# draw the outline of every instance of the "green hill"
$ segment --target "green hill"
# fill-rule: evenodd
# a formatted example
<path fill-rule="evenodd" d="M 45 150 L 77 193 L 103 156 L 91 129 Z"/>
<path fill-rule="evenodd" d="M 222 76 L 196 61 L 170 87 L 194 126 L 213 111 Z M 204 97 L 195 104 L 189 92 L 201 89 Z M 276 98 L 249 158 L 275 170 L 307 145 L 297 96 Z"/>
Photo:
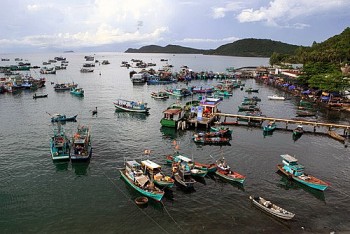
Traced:
<path fill-rule="evenodd" d="M 146 46 L 139 48 L 141 49 L 134 49 L 130 48 L 124 52 L 127 53 L 161 53 L 180 54 L 202 54 L 208 52 L 208 50 L 193 49 L 193 48 L 179 46 L 177 45 L 168 45 L 164 47 L 155 45 L 148 45 L 150 46 Z"/>
<path fill-rule="evenodd" d="M 249 57 L 270 57 L 274 53 L 289 54 L 293 54 L 294 52 L 299 46 L 289 44 L 280 42 L 266 39 L 255 39 L 252 38 L 248 39 L 244 39 L 236 41 L 232 43 L 226 44 L 219 47 L 210 54 L 219 55 L 238 56 Z"/>
<path fill-rule="evenodd" d="M 155 45 L 144 46 L 139 49 L 134 49 L 130 48 L 124 52 L 126 53 L 160 53 L 183 54 L 196 54 L 219 55 L 233 56 L 254 57 L 270 57 L 274 52 L 282 54 L 292 54 L 298 47 L 298 46 L 270 40 L 266 39 L 243 39 L 227 44 L 223 45 L 214 50 L 204 50 L 191 48 L 187 47 L 183 47 L 178 45 L 168 45 L 164 47 Z"/>

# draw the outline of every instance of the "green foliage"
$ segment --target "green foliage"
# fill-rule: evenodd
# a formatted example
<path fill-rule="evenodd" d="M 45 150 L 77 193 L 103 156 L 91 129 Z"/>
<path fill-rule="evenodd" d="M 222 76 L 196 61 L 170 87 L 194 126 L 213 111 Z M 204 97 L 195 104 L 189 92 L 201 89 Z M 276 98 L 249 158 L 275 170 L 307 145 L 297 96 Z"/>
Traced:
<path fill-rule="evenodd" d="M 294 53 L 298 46 L 271 40 L 265 39 L 249 39 L 244 39 L 233 42 L 219 47 L 210 54 L 221 55 L 235 56 L 254 57 L 271 57 L 274 53 L 279 54 L 285 54 L 290 55 Z"/>
<path fill-rule="evenodd" d="M 324 62 L 316 62 L 314 63 L 309 63 L 304 65 L 303 70 L 303 74 L 298 79 L 299 83 L 323 90 L 328 91 L 341 91 L 349 85 L 345 82 L 342 76 L 339 66 L 335 64 Z"/>

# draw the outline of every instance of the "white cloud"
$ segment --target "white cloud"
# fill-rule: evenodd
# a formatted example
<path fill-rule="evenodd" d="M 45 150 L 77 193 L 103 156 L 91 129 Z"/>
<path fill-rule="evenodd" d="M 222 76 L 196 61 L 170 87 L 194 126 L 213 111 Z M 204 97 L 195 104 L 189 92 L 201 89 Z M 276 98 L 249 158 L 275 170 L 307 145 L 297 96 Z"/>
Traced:
<path fill-rule="evenodd" d="M 213 7 L 212 9 L 212 13 L 213 11 L 212 17 L 216 19 L 225 17 L 227 12 L 234 12 L 243 8 L 243 3 L 241 2 L 230 2 L 232 3 L 228 3 L 223 7 Z"/>
<path fill-rule="evenodd" d="M 27 5 L 27 10 L 31 12 L 40 10 L 40 9 L 39 5 L 34 4 L 32 5 Z"/>
<path fill-rule="evenodd" d="M 299 17 L 303 17 L 313 15 L 320 15 L 325 12 L 343 7 L 348 6 L 350 2 L 345 0 L 318 0 L 317 2 L 306 0 L 275 0 L 270 2 L 268 6 L 263 6 L 256 10 L 252 9 L 245 9 L 240 12 L 237 16 L 238 21 L 242 23 L 247 22 L 260 22 L 258 21 L 266 22 L 268 25 L 284 27 L 293 27 L 293 24 L 289 26 L 288 21 L 296 19 Z M 295 28 L 303 28 L 308 25 L 301 23 L 294 24 Z"/>

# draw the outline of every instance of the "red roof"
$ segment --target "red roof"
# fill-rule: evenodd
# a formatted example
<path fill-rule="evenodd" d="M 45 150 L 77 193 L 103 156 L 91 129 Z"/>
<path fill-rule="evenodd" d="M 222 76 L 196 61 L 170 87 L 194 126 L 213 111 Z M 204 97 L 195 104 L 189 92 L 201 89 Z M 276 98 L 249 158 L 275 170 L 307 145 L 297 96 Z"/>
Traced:
<path fill-rule="evenodd" d="M 182 110 L 180 109 L 168 109 L 162 112 L 166 114 L 171 114 L 172 115 L 181 113 Z"/>

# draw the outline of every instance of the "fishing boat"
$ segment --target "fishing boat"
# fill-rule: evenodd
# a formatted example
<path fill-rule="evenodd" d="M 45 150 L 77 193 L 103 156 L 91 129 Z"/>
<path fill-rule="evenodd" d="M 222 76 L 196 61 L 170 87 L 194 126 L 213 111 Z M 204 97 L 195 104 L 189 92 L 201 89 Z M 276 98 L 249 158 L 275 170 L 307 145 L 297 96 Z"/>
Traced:
<path fill-rule="evenodd" d="M 153 92 L 151 93 L 151 97 L 155 99 L 168 99 L 169 97 L 169 96 L 166 92 L 162 91 L 158 91 L 160 92 Z"/>
<path fill-rule="evenodd" d="M 36 92 L 33 96 L 33 99 L 42 98 L 47 98 L 48 96 L 48 94 L 40 95 L 36 95 Z"/>
<path fill-rule="evenodd" d="M 293 136 L 298 137 L 299 137 L 304 133 L 303 126 L 302 125 L 298 125 L 293 131 Z"/>
<path fill-rule="evenodd" d="M 54 87 L 54 90 L 59 92 L 60 91 L 67 91 L 71 89 L 73 87 L 77 87 L 78 85 L 79 84 L 69 83 L 56 83 Z"/>
<path fill-rule="evenodd" d="M 271 100 L 285 100 L 285 97 L 276 95 L 271 95 L 273 96 L 268 96 L 268 99 Z"/>
<path fill-rule="evenodd" d="M 207 171 L 208 174 L 213 173 L 217 170 L 217 165 L 214 163 L 208 164 L 200 163 L 195 161 L 194 164 L 194 168 L 199 169 L 205 171 Z"/>
<path fill-rule="evenodd" d="M 134 160 L 130 160 L 125 162 L 125 169 L 120 170 L 120 174 L 127 184 L 143 195 L 147 197 L 151 198 L 157 201 L 160 201 L 164 195 L 164 191 L 161 190 L 157 187 L 150 181 L 148 176 L 144 175 L 140 164 Z"/>
<path fill-rule="evenodd" d="M 215 173 L 219 177 L 232 182 L 237 182 L 241 184 L 243 184 L 245 180 L 246 177 L 238 173 L 239 172 L 232 171 L 230 167 L 227 163 L 224 157 L 220 158 L 222 159 L 217 160 L 216 165 L 217 165 L 217 169 Z"/>
<path fill-rule="evenodd" d="M 267 213 L 277 217 L 285 220 L 289 220 L 293 218 L 296 215 L 293 213 L 288 211 L 265 199 L 261 197 L 254 197 L 250 196 L 249 198 L 256 207 Z"/>
<path fill-rule="evenodd" d="M 193 189 L 196 182 L 191 176 L 191 172 L 189 168 L 187 168 L 185 164 L 181 164 L 180 162 L 173 162 L 172 165 L 172 174 L 174 179 L 177 183 L 177 184 L 186 189 Z"/>
<path fill-rule="evenodd" d="M 91 158 L 92 152 L 91 140 L 90 127 L 79 125 L 72 139 L 72 147 L 71 145 L 72 150 L 70 154 L 71 161 L 74 162 L 87 161 Z"/>
<path fill-rule="evenodd" d="M 65 115 L 58 114 L 54 114 L 52 115 L 51 116 L 51 122 L 59 122 L 74 121 L 75 123 L 77 116 L 78 115 L 70 116 L 72 117 L 68 117 Z"/>
<path fill-rule="evenodd" d="M 211 134 L 212 133 L 216 133 L 222 136 L 231 137 L 233 132 L 233 131 L 228 128 L 222 127 L 213 127 L 213 125 L 210 129 Z"/>
<path fill-rule="evenodd" d="M 173 155 L 168 155 L 167 158 L 167 163 L 172 163 L 172 164 L 176 163 L 180 164 L 177 166 L 181 168 L 180 169 L 184 170 L 184 172 L 188 173 L 192 176 L 201 177 L 207 176 L 206 175 L 208 171 L 206 170 L 202 170 L 199 168 L 197 167 L 196 169 L 194 161 L 188 157 L 183 155 L 178 152 L 177 152 Z"/>
<path fill-rule="evenodd" d="M 275 122 L 273 121 L 269 121 L 267 125 L 263 126 L 263 131 L 266 132 L 273 132 L 276 128 L 277 126 Z"/>
<path fill-rule="evenodd" d="M 238 110 L 239 112 L 246 111 L 260 111 L 260 108 L 255 105 L 240 105 L 242 106 L 238 106 Z"/>
<path fill-rule="evenodd" d="M 301 117 L 309 117 L 316 116 L 316 112 L 308 110 L 297 110 L 296 112 L 296 116 Z"/>
<path fill-rule="evenodd" d="M 117 111 L 133 112 L 140 113 L 149 113 L 150 108 L 147 107 L 147 103 L 141 102 L 130 101 L 128 100 L 118 99 L 114 104 Z"/>
<path fill-rule="evenodd" d="M 334 139 L 339 141 L 343 143 L 345 143 L 346 138 L 344 138 L 344 137 L 340 135 L 336 132 L 332 130 L 329 130 L 328 133 L 328 135 Z"/>
<path fill-rule="evenodd" d="M 244 100 L 242 101 L 255 101 L 260 102 L 261 100 L 262 99 L 256 96 L 252 96 L 254 97 L 244 97 Z"/>
<path fill-rule="evenodd" d="M 244 91 L 250 93 L 253 92 L 257 92 L 255 93 L 259 92 L 259 89 L 258 89 L 249 88 Z"/>
<path fill-rule="evenodd" d="M 185 115 L 184 106 L 182 105 L 177 103 L 173 103 L 175 104 L 170 105 L 167 109 L 163 111 L 163 117 L 160 121 L 161 126 L 166 127 L 176 128 L 177 127 L 184 122 L 184 113 Z"/>
<path fill-rule="evenodd" d="M 72 94 L 78 96 L 82 96 L 80 97 L 84 96 L 84 90 L 83 88 L 71 87 L 70 92 Z"/>
<path fill-rule="evenodd" d="M 172 177 L 167 176 L 162 172 L 161 167 L 161 166 L 154 162 L 150 160 L 143 160 L 145 161 L 141 161 L 141 166 L 145 174 L 149 175 L 150 180 L 154 182 L 154 184 L 161 188 L 172 188 L 174 184 L 174 179 L 170 178 Z"/>
<path fill-rule="evenodd" d="M 54 133 L 50 140 L 50 148 L 52 160 L 58 161 L 59 160 L 69 160 L 70 156 L 70 144 L 69 139 L 66 134 L 61 124 L 58 124 L 56 129 L 54 129 Z"/>
<path fill-rule="evenodd" d="M 230 138 L 226 137 L 202 137 L 195 134 L 193 137 L 193 141 L 196 143 L 201 144 L 217 144 L 221 145 L 225 144 L 229 144 Z"/>
<path fill-rule="evenodd" d="M 323 191 L 329 186 L 329 184 L 313 176 L 305 174 L 304 171 L 304 166 L 298 164 L 298 160 L 294 157 L 288 154 L 283 154 L 285 155 L 281 155 L 283 164 L 278 164 L 277 166 L 279 171 L 280 171 L 289 178 L 315 189 Z"/>

